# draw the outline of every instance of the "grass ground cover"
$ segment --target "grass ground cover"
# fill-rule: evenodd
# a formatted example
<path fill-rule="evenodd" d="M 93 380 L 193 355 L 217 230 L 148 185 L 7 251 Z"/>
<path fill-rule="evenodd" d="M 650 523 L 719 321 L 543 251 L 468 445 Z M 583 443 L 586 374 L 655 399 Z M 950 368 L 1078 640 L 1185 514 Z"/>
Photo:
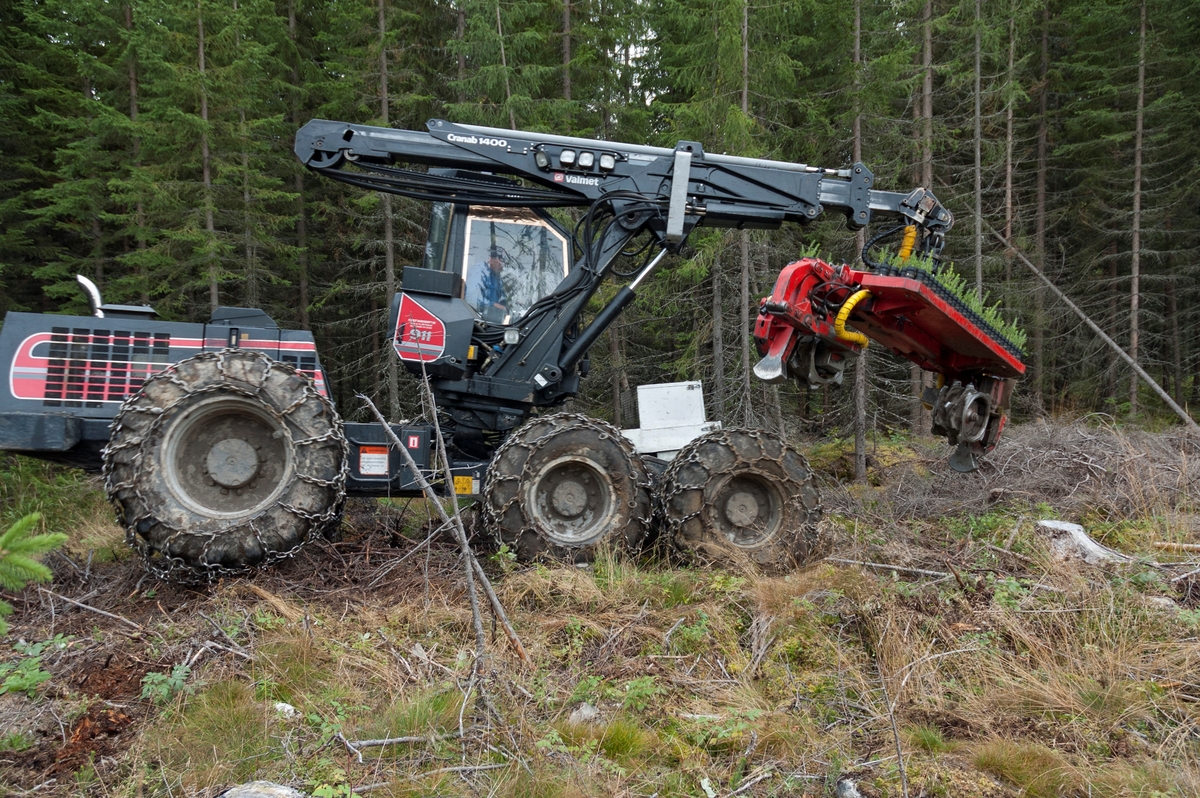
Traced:
<path fill-rule="evenodd" d="M 88 536 L 47 561 L 56 572 L 51 595 L 31 589 L 11 597 L 13 633 L 2 642 L 0 673 L 26 675 L 0 694 L 0 792 L 57 796 L 215 795 L 230 784 L 263 777 L 319 795 L 676 796 L 827 796 L 848 776 L 864 796 L 1187 796 L 1200 793 L 1200 583 L 1153 543 L 1200 543 L 1196 503 L 1200 458 L 1187 438 L 1079 424 L 1017 427 L 978 475 L 948 474 L 931 441 L 879 441 L 869 484 L 844 486 L 832 476 L 844 453 L 829 442 L 814 450 L 838 557 L 781 577 L 698 569 L 656 552 L 635 561 L 606 556 L 589 568 L 515 564 L 500 554 L 485 562 L 535 665 L 522 668 L 499 629 L 490 629 L 488 658 L 475 668 L 471 623 L 453 543 L 436 540 L 422 549 L 429 515 L 420 503 L 352 504 L 339 540 L 318 542 L 272 571 L 196 590 L 155 582 L 122 549 L 93 483 L 53 471 L 36 472 L 95 512 L 67 518 Z M 1054 561 L 1033 521 L 1044 516 L 1080 521 L 1101 541 L 1134 557 L 1133 563 L 1095 567 Z M 43 486 L 40 509 L 53 525 L 57 497 Z M 587 723 L 571 719 L 585 702 L 598 711 Z M 103 615 L 54 598 L 56 593 L 110 614 Z M 12 495 L 30 495 L 14 477 Z"/>

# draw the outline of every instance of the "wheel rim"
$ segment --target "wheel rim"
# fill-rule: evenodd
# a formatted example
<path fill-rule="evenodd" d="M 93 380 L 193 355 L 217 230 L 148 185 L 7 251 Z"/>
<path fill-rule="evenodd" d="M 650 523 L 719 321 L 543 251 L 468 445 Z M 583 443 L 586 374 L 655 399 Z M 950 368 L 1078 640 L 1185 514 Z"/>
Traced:
<path fill-rule="evenodd" d="M 568 456 L 551 461 L 544 466 L 527 482 L 527 505 L 531 510 L 532 519 L 544 530 L 545 535 L 552 543 L 562 546 L 579 546 L 587 543 L 610 527 L 616 506 L 614 486 L 609 475 L 587 458 Z"/>
<path fill-rule="evenodd" d="M 285 425 L 254 402 L 246 398 L 225 396 L 206 399 L 187 408 L 171 423 L 163 441 L 163 477 L 167 486 L 180 502 L 194 512 L 208 518 L 233 519 L 249 516 L 270 505 L 286 488 L 293 474 L 294 460 L 290 436 Z"/>
<path fill-rule="evenodd" d="M 769 479 L 759 474 L 745 473 L 728 477 L 717 484 L 706 507 L 713 527 L 733 545 L 740 548 L 756 548 L 774 537 L 782 524 L 784 497 L 777 486 Z"/>

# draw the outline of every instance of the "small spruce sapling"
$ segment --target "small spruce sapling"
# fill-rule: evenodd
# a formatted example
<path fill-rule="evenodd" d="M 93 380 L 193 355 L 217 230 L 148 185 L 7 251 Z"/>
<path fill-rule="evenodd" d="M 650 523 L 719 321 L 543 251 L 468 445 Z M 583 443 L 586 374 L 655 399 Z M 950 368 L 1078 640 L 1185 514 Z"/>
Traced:
<path fill-rule="evenodd" d="M 51 579 L 51 571 L 34 557 L 61 546 L 68 538 L 62 533 L 44 534 L 33 534 L 41 517 L 39 513 L 32 513 L 18 520 L 0 536 L 0 588 L 11 591 L 22 590 L 28 582 L 45 582 Z M 0 599 L 0 636 L 8 633 L 8 624 L 2 619 L 13 612 L 12 606 Z"/>

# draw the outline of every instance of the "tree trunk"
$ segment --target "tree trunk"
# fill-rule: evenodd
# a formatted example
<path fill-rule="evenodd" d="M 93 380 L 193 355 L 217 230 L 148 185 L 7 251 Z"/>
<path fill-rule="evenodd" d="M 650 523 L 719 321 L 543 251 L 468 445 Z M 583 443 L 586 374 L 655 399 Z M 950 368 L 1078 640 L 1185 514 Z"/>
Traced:
<path fill-rule="evenodd" d="M 720 256 L 714 258 L 710 268 L 712 283 L 712 336 L 714 380 L 714 398 L 717 420 L 723 420 L 727 401 L 724 371 L 723 316 L 723 296 L 720 269 Z"/>
<path fill-rule="evenodd" d="M 1166 310 L 1169 327 L 1172 372 L 1174 379 L 1174 397 L 1177 404 L 1183 406 L 1183 363 L 1181 334 L 1177 296 L 1177 278 L 1173 274 L 1166 280 Z"/>
<path fill-rule="evenodd" d="M 501 59 L 501 63 L 504 79 L 506 105 L 508 112 L 510 129 L 516 129 L 515 114 L 512 103 L 512 95 L 508 70 L 502 23 L 501 18 L 499 0 L 497 0 L 496 7 L 497 32 L 499 39 L 499 48 Z"/>
<path fill-rule="evenodd" d="M 923 27 L 922 80 L 922 95 L 921 114 L 923 122 L 922 131 L 921 161 L 922 165 L 921 184 L 931 190 L 933 185 L 933 156 L 932 149 L 933 127 L 933 56 L 932 33 L 932 0 L 926 0 L 922 14 Z"/>
<path fill-rule="evenodd" d="M 752 406 L 751 384 L 750 380 L 751 366 L 751 334 L 749 310 L 751 302 L 750 295 L 750 235 L 748 230 L 741 230 L 740 235 L 740 264 L 741 268 L 740 283 L 741 361 L 741 380 L 746 422 L 750 424 L 756 423 Z M 742 60 L 741 110 L 744 117 L 749 118 L 749 56 L 748 33 L 749 0 L 743 0 L 741 33 Z"/>
<path fill-rule="evenodd" d="M 608 331 L 611 367 L 611 389 L 614 418 L 614 423 L 619 429 L 623 427 L 622 396 L 621 387 L 623 373 L 623 367 L 620 349 L 620 328 L 619 322 L 613 324 Z"/>
<path fill-rule="evenodd" d="M 139 82 L 136 57 L 131 44 L 129 49 L 128 72 L 130 103 L 130 120 L 135 129 L 132 141 L 132 167 L 136 169 L 140 166 L 140 137 L 136 132 L 139 108 L 138 98 Z M 139 191 L 135 205 L 136 247 L 140 253 L 145 251 L 147 244 L 147 236 L 145 212 L 143 200 Z M 138 270 L 140 278 L 142 300 L 144 304 L 149 304 L 149 276 L 145 271 L 144 263 L 139 258 Z M 124 7 L 126 29 L 130 32 L 131 42 L 134 28 L 131 4 Z"/>
<path fill-rule="evenodd" d="M 571 0 L 563 0 L 563 31 L 562 36 L 563 90 L 563 98 L 569 103 L 571 99 L 571 71 L 570 67 L 571 57 Z"/>
<path fill-rule="evenodd" d="M 205 226 L 210 247 L 215 241 L 214 201 L 212 194 L 212 184 L 211 163 L 208 133 L 208 109 L 207 98 L 204 31 L 203 18 L 203 0 L 198 0 L 198 59 L 200 80 L 201 149 L 202 167 L 203 202 L 205 211 Z M 208 267 L 209 296 L 211 309 L 215 311 L 219 305 L 219 263 L 215 256 L 210 253 Z"/>
<path fill-rule="evenodd" d="M 863 348 L 855 363 L 854 396 L 854 475 L 856 481 L 864 481 L 866 477 L 865 431 L 867 396 L 869 383 L 867 368 L 867 349 Z M 852 126 L 852 162 L 857 163 L 862 160 L 861 108 L 857 107 L 861 77 L 861 12 L 862 0 L 854 0 L 854 34 L 853 53 L 855 97 L 856 106 Z M 865 231 L 860 229 L 855 233 L 855 258 L 859 257 L 865 242 Z"/>
<path fill-rule="evenodd" d="M 256 255 L 253 238 L 249 173 L 250 168 L 247 137 L 245 110 L 239 108 L 239 134 L 242 144 L 241 158 L 243 199 L 243 242 L 245 263 L 244 302 L 247 307 L 258 307 L 259 297 Z"/>
<path fill-rule="evenodd" d="M 465 102 L 465 94 L 463 90 L 463 83 L 466 69 L 465 54 L 460 45 L 457 56 L 457 102 L 461 103 Z M 464 0 L 459 0 L 456 10 L 457 14 L 455 40 L 461 44 L 465 37 L 465 11 Z"/>
<path fill-rule="evenodd" d="M 1015 81 L 1015 48 L 1016 44 L 1015 25 L 1015 1 L 1010 6 L 1008 58 L 1006 76 L 1006 85 L 1009 96 L 1006 101 L 1005 118 L 1006 127 L 1005 136 L 1005 168 L 1004 191 L 1005 240 L 1013 242 L 1014 214 L 1013 196 L 1014 164 L 1014 114 L 1013 85 Z M 1005 304 L 1011 306 L 1011 289 L 1013 254 L 1010 247 L 1004 254 Z"/>
<path fill-rule="evenodd" d="M 982 155 L 981 151 L 982 137 L 981 127 L 982 113 L 981 68 L 981 54 L 982 0 L 975 0 L 974 70 L 974 248 L 976 288 L 977 295 L 982 301 L 983 293 L 983 265 L 982 244 L 983 240 L 982 219 Z"/>
<path fill-rule="evenodd" d="M 297 207 L 296 226 L 299 317 L 301 329 L 311 330 L 309 288 L 306 210 L 304 195 L 304 169 L 298 169 L 295 174 L 294 186 L 297 197 Z M 297 128 L 301 125 L 299 95 L 301 85 L 298 61 L 293 61 L 291 75 L 294 90 L 291 97 L 292 122 Z M 295 49 L 297 48 L 296 58 L 299 59 L 298 46 L 298 38 L 295 8 L 295 0 L 288 0 L 288 18 L 289 36 Z"/>
<path fill-rule="evenodd" d="M 1046 205 L 1048 157 L 1049 29 L 1049 4 L 1043 7 L 1039 104 L 1039 117 L 1037 134 L 1036 207 L 1035 218 L 1035 257 L 1038 267 L 1044 274 L 1048 274 L 1046 259 L 1046 225 L 1047 209 Z M 1032 331 L 1033 343 L 1033 389 L 1039 397 L 1044 400 L 1046 391 L 1045 374 L 1044 338 L 1047 325 L 1045 310 L 1045 290 L 1040 280 L 1035 282 L 1034 296 L 1035 314 Z"/>
<path fill-rule="evenodd" d="M 1117 247 L 1114 242 L 1107 247 L 1108 263 L 1107 267 L 1108 281 L 1107 289 L 1109 304 L 1109 317 L 1115 328 L 1119 316 L 1118 307 L 1118 292 L 1117 283 L 1119 275 L 1117 261 Z M 1119 366 L 1119 359 L 1115 352 L 1110 351 L 1107 356 L 1107 366 L 1105 378 L 1105 398 L 1116 404 L 1118 379 L 1116 373 Z"/>
<path fill-rule="evenodd" d="M 1129 355 L 1136 364 L 1139 356 L 1139 323 L 1142 171 L 1145 93 L 1146 1 L 1142 0 L 1140 8 L 1137 96 L 1137 105 L 1135 127 L 1133 207 L 1131 257 L 1130 317 L 1130 344 Z M 1135 373 L 1130 376 L 1129 400 L 1131 417 L 1137 417 L 1137 396 L 1139 376 Z"/>
<path fill-rule="evenodd" d="M 926 0 L 922 13 L 922 25 L 923 29 L 921 114 L 922 124 L 921 149 L 921 185 L 931 189 L 933 185 L 933 159 L 932 148 L 933 126 L 933 87 L 932 0 Z M 911 420 L 914 434 L 920 434 L 930 426 L 929 412 L 924 408 L 921 397 L 928 378 L 915 363 L 910 370 L 910 378 L 912 395 Z"/>
<path fill-rule="evenodd" d="M 384 230 L 385 292 L 384 307 L 386 317 L 397 289 L 394 249 L 394 224 L 392 194 L 381 193 Z M 378 8 L 380 88 L 382 124 L 385 128 L 390 126 L 387 48 L 386 43 L 385 0 L 379 0 Z M 391 418 L 399 418 L 401 413 L 399 391 L 398 364 L 389 343 L 383 356 L 385 364 L 384 371 L 387 383 L 388 411 Z M 390 330 L 386 332 L 389 340 L 392 334 Z"/>
<path fill-rule="evenodd" d="M 749 231 L 743 229 L 740 233 L 740 293 L 741 351 L 741 390 L 745 409 L 744 414 L 746 423 L 752 425 L 756 423 L 755 415 L 752 409 L 751 382 L 750 342 L 752 334 L 749 317 L 750 295 L 750 248 Z"/>

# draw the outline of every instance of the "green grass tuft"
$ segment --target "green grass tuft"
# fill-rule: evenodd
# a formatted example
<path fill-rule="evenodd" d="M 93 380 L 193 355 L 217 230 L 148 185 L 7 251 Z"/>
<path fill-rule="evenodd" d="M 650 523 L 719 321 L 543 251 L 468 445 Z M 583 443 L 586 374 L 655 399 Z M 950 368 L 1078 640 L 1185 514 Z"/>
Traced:
<path fill-rule="evenodd" d="M 282 750 L 273 736 L 266 705 L 256 700 L 251 685 L 240 680 L 223 680 L 212 684 L 189 700 L 158 740 L 158 759 L 182 774 L 186 782 L 202 787 L 220 783 L 233 784 L 247 781 L 262 773 L 266 765 L 282 756 Z"/>
<path fill-rule="evenodd" d="M 973 759 L 976 766 L 995 775 L 1019 788 L 1022 795 L 1031 798 L 1056 798 L 1060 796 L 1075 794 L 1080 787 L 1078 774 L 1057 752 L 1040 745 L 1019 743 L 1006 740 L 993 740 L 982 745 L 976 751 Z"/>

